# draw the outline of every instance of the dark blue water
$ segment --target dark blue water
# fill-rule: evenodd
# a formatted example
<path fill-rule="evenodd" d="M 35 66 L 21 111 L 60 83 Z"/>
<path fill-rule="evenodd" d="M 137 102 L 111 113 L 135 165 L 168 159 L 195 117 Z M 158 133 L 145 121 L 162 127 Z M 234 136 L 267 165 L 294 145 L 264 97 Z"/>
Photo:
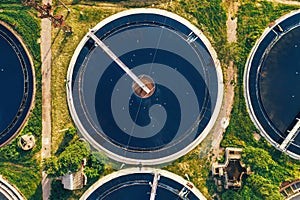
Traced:
<path fill-rule="evenodd" d="M 300 31 L 299 23 L 300 17 L 300 13 L 297 13 L 289 17 L 279 23 L 284 32 L 280 31 L 277 26 L 266 35 L 261 42 L 254 53 L 249 74 L 249 94 L 251 101 L 251 105 L 256 116 L 265 133 L 269 136 L 273 145 L 281 144 L 296 123 L 296 119 L 295 118 L 300 116 L 300 62 L 299 58 L 300 52 L 300 41 L 299 37 Z M 287 150 L 297 155 L 300 155 L 300 135 L 297 133 L 287 146 Z"/>
<path fill-rule="evenodd" d="M 2 37 L 0 40 L 0 91 L 1 95 L 0 102 L 0 133 L 12 122 L 18 111 L 23 97 L 24 87 L 24 81 L 23 72 L 18 57 L 15 52 L 12 46 Z"/>
<path fill-rule="evenodd" d="M 0 194 L 0 200 L 8 200 L 1 192 Z"/>
<path fill-rule="evenodd" d="M 274 125 L 283 133 L 284 133 L 300 111 L 300 58 L 299 60 L 300 52 L 300 41 L 299 37 L 300 33 L 300 26 L 291 31 L 280 39 L 277 42 L 266 57 L 262 65 L 259 82 L 260 94 L 263 106 L 267 115 Z"/>
<path fill-rule="evenodd" d="M 167 118 L 162 129 L 152 137 L 147 137 L 145 136 L 150 135 L 153 130 L 149 129 L 145 129 L 140 135 L 144 134 L 145 137 L 136 137 L 126 134 L 116 123 L 111 108 L 106 105 L 111 105 L 111 97 L 117 81 L 124 75 L 115 62 L 113 62 L 105 71 L 103 75 L 99 81 L 95 97 L 95 107 L 99 123 L 106 134 L 110 139 L 125 148 L 138 150 L 145 149 L 151 150 L 158 149 L 171 142 L 176 135 L 184 136 L 185 132 L 178 133 L 179 126 L 181 122 L 181 106 L 183 106 L 178 100 L 175 93 L 163 85 L 156 83 L 156 90 L 152 96 L 144 99 L 137 96 L 133 93 L 128 101 L 129 107 L 129 112 L 132 120 L 137 124 L 141 126 L 148 126 L 151 122 L 149 113 L 152 106 L 157 104 L 163 106 L 167 114 Z M 194 108 L 202 111 L 204 106 L 205 108 L 209 107 L 210 99 L 204 95 L 209 95 L 208 90 L 203 78 L 189 62 L 180 56 L 168 51 L 152 49 L 139 49 L 121 56 L 120 59 L 132 69 L 137 66 L 147 63 L 158 63 L 166 65 L 172 69 L 177 68 L 177 71 L 183 75 L 190 83 L 196 93 L 199 108 Z M 130 58 L 132 54 L 136 55 L 135 63 L 130 63 Z M 202 131 L 208 122 L 207 120 L 203 120 L 200 132 Z M 148 56 L 152 52 L 156 52 L 156 56 L 155 58 Z M 115 81 L 110 81 L 112 76 L 113 75 Z M 207 118 L 209 119 L 211 113 L 208 113 Z M 191 79 L 191 75 L 194 75 L 193 79 Z M 173 77 L 165 77 L 171 79 Z M 175 78 L 173 82 L 177 82 Z"/>
<path fill-rule="evenodd" d="M 33 90 L 33 79 L 31 66 L 29 60 L 25 51 L 21 44 L 15 36 L 7 29 L 4 26 L 0 25 L 0 96 L 1 94 L 0 103 L 0 145 L 10 138 L 18 129 L 24 120 L 29 109 L 31 103 Z"/>

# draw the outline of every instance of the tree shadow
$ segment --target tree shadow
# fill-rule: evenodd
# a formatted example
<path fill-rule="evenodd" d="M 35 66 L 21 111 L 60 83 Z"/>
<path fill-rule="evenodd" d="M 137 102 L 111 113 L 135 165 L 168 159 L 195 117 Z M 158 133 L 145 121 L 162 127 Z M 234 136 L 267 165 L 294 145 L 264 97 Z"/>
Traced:
<path fill-rule="evenodd" d="M 61 181 L 57 180 L 53 180 L 51 186 L 51 193 L 49 199 L 50 200 L 65 200 L 70 198 L 71 196 L 72 198 L 73 192 L 69 190 L 66 190 L 64 189 L 62 184 Z"/>
<path fill-rule="evenodd" d="M 99 180 L 99 177 L 97 177 L 89 179 L 87 185 L 85 186 L 81 189 L 74 191 L 67 190 L 63 188 L 63 184 L 58 180 L 53 180 L 51 186 L 51 196 L 50 194 L 49 200 L 58 200 L 75 199 L 79 199 L 87 189 L 91 187 L 95 182 Z"/>
<path fill-rule="evenodd" d="M 63 133 L 64 135 L 63 139 L 59 146 L 59 147 L 55 153 L 55 156 L 59 156 L 65 149 L 73 138 L 74 138 L 75 134 L 70 134 L 69 135 L 68 130 Z"/>
<path fill-rule="evenodd" d="M 42 183 L 40 182 L 35 192 L 32 196 L 27 199 L 29 200 L 38 200 L 42 199 Z"/>

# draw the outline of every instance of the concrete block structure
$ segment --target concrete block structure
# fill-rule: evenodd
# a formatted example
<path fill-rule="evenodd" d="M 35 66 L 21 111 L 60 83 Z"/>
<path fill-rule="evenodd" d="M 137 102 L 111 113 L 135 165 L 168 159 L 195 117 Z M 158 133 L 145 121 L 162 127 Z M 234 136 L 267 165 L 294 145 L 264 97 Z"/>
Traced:
<path fill-rule="evenodd" d="M 216 184 L 219 186 L 223 186 L 226 189 L 237 189 L 241 188 L 242 184 L 242 178 L 244 174 L 249 174 L 250 172 L 250 168 L 246 168 L 246 166 L 240 161 L 241 159 L 242 148 L 237 148 L 227 147 L 225 151 L 225 162 L 223 163 L 219 163 L 217 162 L 212 164 L 212 175 L 214 176 Z"/>

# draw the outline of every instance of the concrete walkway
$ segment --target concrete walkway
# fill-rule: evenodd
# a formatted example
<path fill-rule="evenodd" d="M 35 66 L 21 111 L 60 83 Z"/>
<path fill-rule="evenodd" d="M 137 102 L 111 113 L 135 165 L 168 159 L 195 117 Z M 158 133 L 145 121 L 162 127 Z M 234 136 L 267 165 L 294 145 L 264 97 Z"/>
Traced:
<path fill-rule="evenodd" d="M 41 158 L 43 159 L 51 156 L 51 23 L 49 19 L 41 19 L 41 47 L 42 69 L 42 147 Z M 42 182 L 43 200 L 49 199 L 51 188 L 51 180 L 47 178 L 47 175 L 44 171 L 42 174 Z M 45 4 L 49 3 L 52 4 L 52 0 L 43 0 L 42 3 Z"/>

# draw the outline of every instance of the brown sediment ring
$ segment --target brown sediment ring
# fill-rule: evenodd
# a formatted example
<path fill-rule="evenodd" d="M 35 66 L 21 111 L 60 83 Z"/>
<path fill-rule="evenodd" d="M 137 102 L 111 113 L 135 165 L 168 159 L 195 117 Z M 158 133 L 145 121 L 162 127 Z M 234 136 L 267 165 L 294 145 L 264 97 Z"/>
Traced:
<path fill-rule="evenodd" d="M 7 140 L 4 143 L 0 144 L 0 147 L 4 146 L 10 142 L 11 140 L 15 138 L 22 128 L 23 128 L 29 117 L 29 115 L 34 107 L 35 103 L 36 87 L 35 75 L 35 71 L 33 63 L 32 54 L 31 54 L 22 38 L 11 26 L 4 22 L 0 20 L 0 25 L 2 25 L 6 28 L 17 38 L 25 52 L 29 60 L 33 78 L 33 86 L 32 97 L 28 111 L 23 121 L 13 135 Z"/>

